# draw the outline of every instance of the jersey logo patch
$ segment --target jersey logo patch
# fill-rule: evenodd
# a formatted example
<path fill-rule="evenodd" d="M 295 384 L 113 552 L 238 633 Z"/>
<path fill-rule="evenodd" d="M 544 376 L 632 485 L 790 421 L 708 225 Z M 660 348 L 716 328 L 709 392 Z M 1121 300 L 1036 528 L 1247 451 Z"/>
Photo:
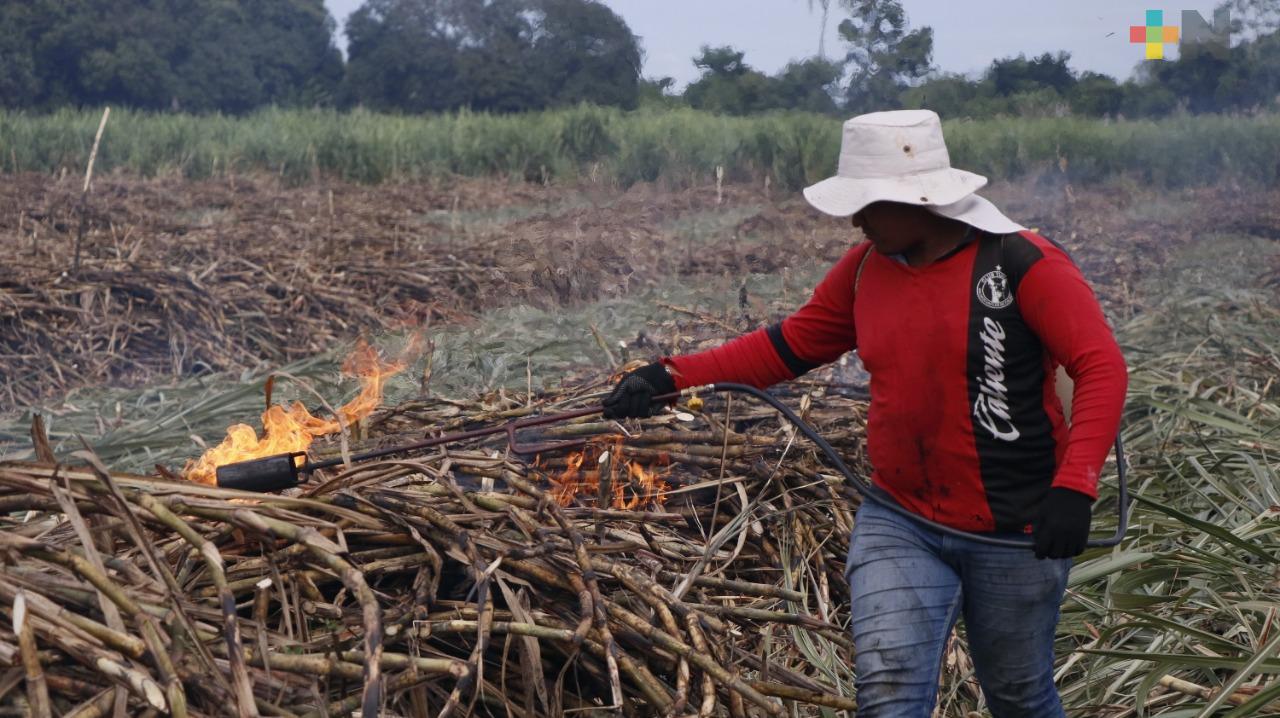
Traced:
<path fill-rule="evenodd" d="M 1003 325 L 990 317 L 983 317 L 983 329 L 979 335 L 984 351 L 984 365 L 982 375 L 976 377 L 979 392 L 973 406 L 973 416 L 995 439 L 1012 442 L 1020 438 L 1020 432 L 1014 422 L 1009 404 L 1009 390 L 1007 384 L 1005 364 L 1005 342 L 1007 334 Z"/>
<path fill-rule="evenodd" d="M 1008 286 L 1008 278 L 999 265 L 992 271 L 987 273 L 980 278 L 976 287 L 977 298 L 985 306 L 992 309 L 1002 309 L 1009 306 L 1012 302 L 1014 297 Z"/>

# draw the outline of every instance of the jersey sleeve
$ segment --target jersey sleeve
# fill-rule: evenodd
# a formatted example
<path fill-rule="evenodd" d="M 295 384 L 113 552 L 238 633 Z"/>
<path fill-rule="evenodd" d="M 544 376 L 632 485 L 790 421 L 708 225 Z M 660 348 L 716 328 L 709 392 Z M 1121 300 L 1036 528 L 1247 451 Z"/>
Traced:
<path fill-rule="evenodd" d="M 856 346 L 853 311 L 854 287 L 857 269 L 870 246 L 864 243 L 853 248 L 831 269 L 817 287 L 808 302 L 778 324 L 742 335 L 724 344 L 702 352 L 662 359 L 680 389 L 718 382 L 739 382 L 762 388 L 796 377 L 821 365 L 833 361 Z"/>
<path fill-rule="evenodd" d="M 1077 491 L 1096 499 L 1098 477 L 1116 436 L 1127 389 L 1127 368 L 1118 345 L 1093 292 L 1076 266 L 1065 253 L 1056 247 L 1045 251 L 1044 257 L 1030 268 L 1017 289 L 1017 300 L 1024 320 L 1039 337 L 1053 360 L 1063 366 L 1074 382 L 1071 425 L 1063 458 L 1056 470 L 1052 485 Z"/>

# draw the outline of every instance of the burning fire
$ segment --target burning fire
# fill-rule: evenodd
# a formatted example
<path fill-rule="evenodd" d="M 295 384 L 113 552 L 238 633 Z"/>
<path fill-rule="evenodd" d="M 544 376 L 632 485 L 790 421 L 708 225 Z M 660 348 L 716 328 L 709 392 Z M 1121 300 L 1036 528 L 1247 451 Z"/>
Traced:
<path fill-rule="evenodd" d="M 551 497 L 562 506 L 568 506 L 581 496 L 598 501 L 600 497 L 600 484 L 603 464 L 600 459 L 607 452 L 611 459 L 608 463 L 609 491 L 610 495 L 607 499 L 610 508 L 628 510 L 648 505 L 662 506 L 666 500 L 667 485 L 661 472 L 646 468 L 634 460 L 623 459 L 620 466 L 617 462 L 621 440 L 606 449 L 595 449 L 588 447 L 583 451 L 569 453 L 566 458 L 566 467 L 558 476 L 552 477 Z M 596 467 L 589 470 L 582 470 L 583 464 Z"/>
<path fill-rule="evenodd" d="M 197 460 L 188 462 L 183 472 L 188 480 L 211 485 L 216 484 L 216 468 L 223 465 L 278 454 L 306 451 L 315 437 L 339 432 L 341 428 L 338 419 L 324 419 L 314 416 L 298 401 L 289 406 L 273 405 L 261 416 L 263 431 L 261 438 L 250 425 L 237 424 L 228 428 L 226 437 L 222 443 L 206 452 Z M 385 380 L 407 367 L 406 357 L 417 351 L 419 340 L 415 337 L 402 357 L 394 362 L 383 362 L 375 348 L 363 340 L 358 341 L 356 347 L 343 363 L 343 375 L 358 377 L 362 383 L 361 391 L 355 398 L 337 410 L 343 424 L 351 426 L 373 411 L 381 401 Z"/>

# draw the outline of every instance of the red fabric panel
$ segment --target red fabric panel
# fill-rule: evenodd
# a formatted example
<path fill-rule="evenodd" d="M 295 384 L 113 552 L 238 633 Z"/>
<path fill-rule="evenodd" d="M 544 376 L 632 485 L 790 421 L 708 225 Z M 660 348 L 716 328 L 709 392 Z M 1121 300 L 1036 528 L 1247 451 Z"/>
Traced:
<path fill-rule="evenodd" d="M 967 531 L 991 531 L 994 527 L 983 484 L 971 426 L 967 371 L 967 342 L 971 281 L 977 242 L 959 251 L 923 267 L 911 267 L 876 253 L 866 262 L 859 290 L 863 300 L 855 309 L 860 338 L 858 355 L 871 376 L 866 448 L 874 470 L 872 481 L 908 509 L 927 518 Z"/>
<path fill-rule="evenodd" d="M 1058 247 L 1032 232 L 1021 232 L 1044 251 L 1044 259 L 1034 264 L 1019 286 L 1017 300 L 1024 320 L 1038 335 L 1053 361 L 1062 365 L 1074 382 L 1071 425 L 1053 485 L 1074 490 L 1096 498 L 1098 477 L 1116 436 L 1127 389 L 1127 368 L 1119 348 L 1094 294 L 1075 265 Z"/>
<path fill-rule="evenodd" d="M 782 333 L 794 353 L 801 359 L 820 364 L 832 362 L 856 347 L 857 342 L 853 318 L 855 280 L 859 264 L 872 246 L 865 242 L 849 250 L 828 273 L 816 288 L 811 299 L 802 307 L 782 322 Z"/>
<path fill-rule="evenodd" d="M 662 360 L 672 375 L 679 389 L 719 382 L 737 382 L 763 388 L 793 377 L 777 353 L 767 335 L 765 329 L 761 328 L 738 337 L 722 345 L 697 353 L 676 357 L 666 357 Z"/>
<path fill-rule="evenodd" d="M 820 364 L 832 361 L 853 348 L 856 342 L 853 324 L 853 287 L 858 264 L 871 245 L 864 243 L 849 250 L 821 281 L 807 303 L 783 321 L 783 335 L 793 352 L 801 359 Z M 721 381 L 743 383 L 762 388 L 794 377 L 774 348 L 764 329 L 758 329 L 709 350 L 662 360 L 681 389 Z"/>

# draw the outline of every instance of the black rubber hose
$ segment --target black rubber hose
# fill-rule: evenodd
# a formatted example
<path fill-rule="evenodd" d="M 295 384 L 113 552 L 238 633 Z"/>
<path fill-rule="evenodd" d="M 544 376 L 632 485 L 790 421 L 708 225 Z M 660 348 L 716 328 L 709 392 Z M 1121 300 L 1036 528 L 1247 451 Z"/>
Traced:
<path fill-rule="evenodd" d="M 961 530 L 934 522 L 910 511 L 889 498 L 881 496 L 871 490 L 871 486 L 855 475 L 832 446 L 824 439 L 820 433 L 796 414 L 791 408 L 768 392 L 746 384 L 723 382 L 711 385 L 711 391 L 719 393 L 738 393 L 751 395 L 769 404 L 776 409 L 799 431 L 815 444 L 831 464 L 862 497 L 932 530 L 956 537 L 994 546 L 1031 549 L 1033 545 L 1031 538 L 1019 539 L 1000 538 Z M 1127 531 L 1129 498 L 1127 490 L 1125 462 L 1121 437 L 1117 435 L 1115 445 L 1118 481 L 1118 523 L 1115 533 L 1110 538 L 1089 540 L 1087 546 L 1093 548 L 1119 545 Z"/>

